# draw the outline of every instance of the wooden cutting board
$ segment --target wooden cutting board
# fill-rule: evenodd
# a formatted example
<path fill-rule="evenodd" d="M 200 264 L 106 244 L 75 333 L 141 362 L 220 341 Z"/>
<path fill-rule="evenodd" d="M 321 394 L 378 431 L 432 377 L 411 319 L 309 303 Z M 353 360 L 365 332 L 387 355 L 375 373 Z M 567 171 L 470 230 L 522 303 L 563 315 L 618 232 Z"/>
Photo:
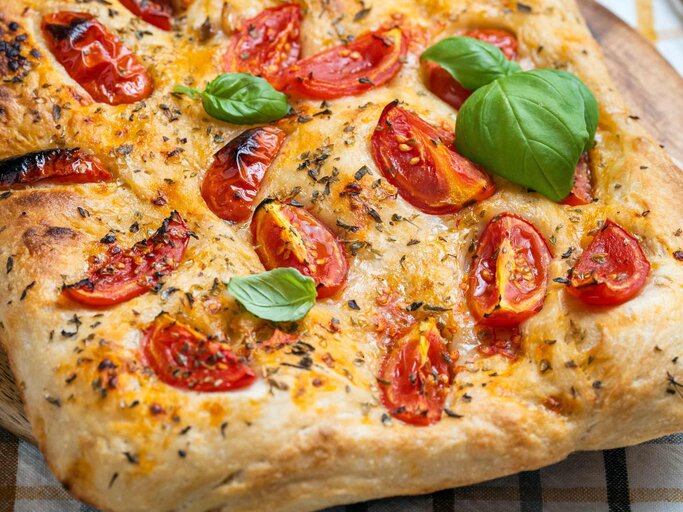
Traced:
<path fill-rule="evenodd" d="M 580 7 L 596 40 L 600 43 L 604 51 L 609 72 L 631 108 L 633 115 L 640 116 L 640 121 L 674 159 L 683 162 L 683 138 L 680 131 L 683 119 L 683 78 L 676 71 L 648 41 L 610 11 L 593 0 L 578 0 Z"/>
<path fill-rule="evenodd" d="M 683 79 L 667 62 L 649 42 L 609 11 L 592 0 L 578 0 L 582 10 L 595 37 L 601 44 L 604 50 L 609 71 L 632 109 L 633 114 L 640 117 L 641 121 L 673 157 L 683 163 L 683 139 L 680 135 L 681 122 L 683 118 Z M 24 414 L 21 399 L 10 370 L 6 353 L 0 347 L 0 425 L 27 440 L 34 442 L 29 423 Z"/>

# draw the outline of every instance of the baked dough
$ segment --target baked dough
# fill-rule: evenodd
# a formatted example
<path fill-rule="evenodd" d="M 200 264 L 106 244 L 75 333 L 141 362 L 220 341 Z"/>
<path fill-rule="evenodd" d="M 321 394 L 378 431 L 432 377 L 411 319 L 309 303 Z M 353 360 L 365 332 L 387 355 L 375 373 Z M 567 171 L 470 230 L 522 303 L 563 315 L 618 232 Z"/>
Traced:
<path fill-rule="evenodd" d="M 200 30 L 205 21 L 228 30 L 272 4 L 243 0 L 194 0 L 176 32 L 163 32 L 135 18 L 116 1 L 16 0 L 0 4 L 0 34 L 5 42 L 27 33 L 20 45 L 21 66 L 11 65 L 9 53 L 0 53 L 0 159 L 54 147 L 80 147 L 97 156 L 115 177 L 114 182 L 76 185 L 36 185 L 2 194 L 0 215 L 0 338 L 10 357 L 34 433 L 52 471 L 76 497 L 108 511 L 171 510 L 302 511 L 386 496 L 421 493 L 472 483 L 550 464 L 575 451 L 626 446 L 682 429 L 683 403 L 676 380 L 683 335 L 683 265 L 672 255 L 683 246 L 682 174 L 631 115 L 606 72 L 601 53 L 572 0 L 483 1 L 448 0 L 374 2 L 367 16 L 352 20 L 360 7 L 355 0 L 307 0 L 302 28 L 303 56 L 338 43 L 338 34 L 358 34 L 377 27 L 397 13 L 416 35 L 402 70 L 387 86 L 329 102 L 332 114 L 311 115 L 324 109 L 315 101 L 293 102 L 295 109 L 312 116 L 308 123 L 280 122 L 288 137 L 262 184 L 259 197 L 288 197 L 292 192 L 344 240 L 354 241 L 348 285 L 337 297 L 321 300 L 296 328 L 306 347 L 263 348 L 264 324 L 247 313 L 224 291 L 230 277 L 263 271 L 245 224 L 230 225 L 213 215 L 200 196 L 201 179 L 215 152 L 243 129 L 209 118 L 198 104 L 169 94 L 176 83 L 202 85 L 220 73 L 225 33 L 200 43 Z M 600 124 L 593 159 L 597 202 L 577 208 L 559 205 L 497 178 L 497 194 L 452 216 L 430 216 L 415 210 L 386 185 L 371 187 L 380 174 L 371 157 L 369 140 L 383 106 L 397 98 L 434 125 L 453 126 L 456 112 L 426 90 L 419 76 L 417 57 L 425 45 L 469 27 L 498 27 L 517 33 L 521 67 L 560 67 L 576 73 L 594 93 L 600 105 Z M 479 355 L 462 287 L 470 260 L 468 249 L 489 219 L 504 210 L 525 216 L 552 244 L 551 278 L 566 275 L 567 263 L 559 256 L 571 247 L 584 247 L 598 221 L 609 217 L 637 236 L 653 268 L 644 289 L 634 300 L 613 308 L 584 307 L 551 281 L 543 310 L 523 324 L 523 343 L 517 360 Z M 382 330 L 398 321 L 381 303 L 396 301 L 396 311 L 417 301 L 447 309 L 435 312 L 421 308 L 409 314 L 418 318 L 437 317 L 466 370 L 458 373 L 445 405 L 454 412 L 430 427 L 416 427 L 388 417 L 379 402 L 376 378 Z M 40 31 L 40 16 L 60 9 L 92 12 L 136 52 L 151 73 L 156 89 L 144 103 L 114 106 L 92 102 L 50 54 Z M 103 251 L 99 240 L 111 231 L 125 248 L 157 228 L 173 208 L 179 211 L 197 236 L 161 290 L 101 311 L 81 307 L 60 297 L 61 285 L 79 280 L 87 270 L 89 256 Z M 142 330 L 162 311 L 246 350 L 260 378 L 249 388 L 231 392 L 199 393 L 173 389 L 140 367 L 138 351 Z M 364 164 L 372 171 L 361 179 L 362 199 L 380 214 L 381 224 L 340 193 Z M 321 156 L 317 183 L 300 167 L 305 153 Z M 337 220 L 360 228 L 354 233 L 338 227 Z M 308 369 L 297 367 L 303 356 L 313 361 Z"/>

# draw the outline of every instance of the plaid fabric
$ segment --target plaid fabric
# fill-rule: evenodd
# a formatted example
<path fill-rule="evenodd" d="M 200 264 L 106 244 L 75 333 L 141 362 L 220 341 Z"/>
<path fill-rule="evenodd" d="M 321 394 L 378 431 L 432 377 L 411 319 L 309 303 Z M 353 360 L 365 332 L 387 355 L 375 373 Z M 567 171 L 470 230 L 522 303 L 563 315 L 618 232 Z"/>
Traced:
<path fill-rule="evenodd" d="M 632 447 L 601 452 L 586 452 L 574 454 L 561 463 L 536 471 L 527 472 L 473 486 L 442 491 L 429 495 L 378 500 L 366 503 L 330 508 L 327 512 L 528 512 L 683 512 L 683 434 L 677 434 Z M 97 512 L 96 510 L 73 499 L 50 474 L 37 448 L 0 429 L 0 512 Z"/>

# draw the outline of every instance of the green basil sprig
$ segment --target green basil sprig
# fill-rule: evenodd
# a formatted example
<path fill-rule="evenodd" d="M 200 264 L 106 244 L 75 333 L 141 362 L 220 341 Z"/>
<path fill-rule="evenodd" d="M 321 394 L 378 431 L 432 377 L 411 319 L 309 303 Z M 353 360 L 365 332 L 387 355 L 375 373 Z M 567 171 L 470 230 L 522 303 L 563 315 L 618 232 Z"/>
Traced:
<path fill-rule="evenodd" d="M 522 70 L 516 62 L 507 59 L 499 48 L 491 44 L 466 36 L 447 38 L 435 44 L 422 53 L 420 59 L 434 62 L 438 64 L 451 74 L 464 88 L 473 91 L 488 84 L 494 80 Z"/>
<path fill-rule="evenodd" d="M 456 127 L 456 147 L 459 153 L 494 173 L 520 185 L 533 189 L 554 201 L 561 201 L 571 192 L 576 165 L 583 152 L 592 147 L 598 120 L 598 105 L 590 90 L 575 76 L 565 71 L 550 69 L 539 69 L 515 74 L 498 79 L 479 89 L 465 102 L 458 113 Z"/>
<path fill-rule="evenodd" d="M 204 91 L 180 85 L 176 85 L 172 91 L 176 94 L 185 94 L 194 99 L 201 98 L 205 111 L 213 117 L 234 124 L 240 125 L 266 123 L 280 119 L 288 113 L 289 107 L 286 95 L 273 88 L 265 79 L 246 73 L 223 73 L 207 84 Z"/>
<path fill-rule="evenodd" d="M 305 316 L 315 303 L 317 295 L 315 281 L 310 277 L 302 275 L 298 270 L 291 268 L 277 268 L 272 270 L 253 275 L 231 278 L 228 285 L 228 292 L 236 298 L 249 312 L 262 319 L 278 322 L 299 320 Z"/>
<path fill-rule="evenodd" d="M 456 148 L 461 154 L 495 174 L 536 191 L 555 201 L 561 201 L 571 192 L 576 165 L 583 152 L 588 151 L 592 146 L 598 122 L 598 107 L 594 96 L 581 80 L 571 73 L 550 69 L 542 69 L 523 72 L 517 63 L 508 60 L 500 49 L 488 43 L 467 37 L 453 37 L 442 40 L 422 53 L 421 59 L 436 62 L 449 72 L 463 87 L 474 92 L 461 106 L 456 123 Z"/>

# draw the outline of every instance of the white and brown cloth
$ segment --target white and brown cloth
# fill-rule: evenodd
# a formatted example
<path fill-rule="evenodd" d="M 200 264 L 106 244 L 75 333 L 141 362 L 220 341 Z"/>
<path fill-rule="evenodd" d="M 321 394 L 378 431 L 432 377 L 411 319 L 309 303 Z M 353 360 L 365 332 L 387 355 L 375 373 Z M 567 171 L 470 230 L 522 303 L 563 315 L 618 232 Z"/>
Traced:
<path fill-rule="evenodd" d="M 646 38 L 650 40 L 678 72 L 683 75 L 683 0 L 597 0 L 602 4 L 617 14 L 623 20 L 640 31 Z"/>
<path fill-rule="evenodd" d="M 448 490 L 424 496 L 388 499 L 330 509 L 325 512 L 514 512 L 683 512 L 683 433 L 633 447 L 597 452 L 577 453 L 558 464 L 536 471 L 531 471 L 473 486 Z M 52 476 L 37 448 L 0 428 L 0 512 L 96 512 L 94 509 L 73 499 Z M 652 27 L 658 48 L 679 71 L 683 73 L 683 21 L 675 14 L 673 1 L 683 4 L 683 0 L 599 0 L 625 20 L 653 38 Z"/>
<path fill-rule="evenodd" d="M 632 447 L 595 452 L 584 452 L 571 455 L 566 461 L 539 470 L 526 472 L 477 485 L 447 490 L 427 495 L 386 499 L 359 504 L 335 507 L 324 512 L 607 512 L 683 512 L 683 434 L 677 434 Z M 96 512 L 96 510 L 72 498 L 50 474 L 38 449 L 32 445 L 0 429 L 0 512 Z"/>

